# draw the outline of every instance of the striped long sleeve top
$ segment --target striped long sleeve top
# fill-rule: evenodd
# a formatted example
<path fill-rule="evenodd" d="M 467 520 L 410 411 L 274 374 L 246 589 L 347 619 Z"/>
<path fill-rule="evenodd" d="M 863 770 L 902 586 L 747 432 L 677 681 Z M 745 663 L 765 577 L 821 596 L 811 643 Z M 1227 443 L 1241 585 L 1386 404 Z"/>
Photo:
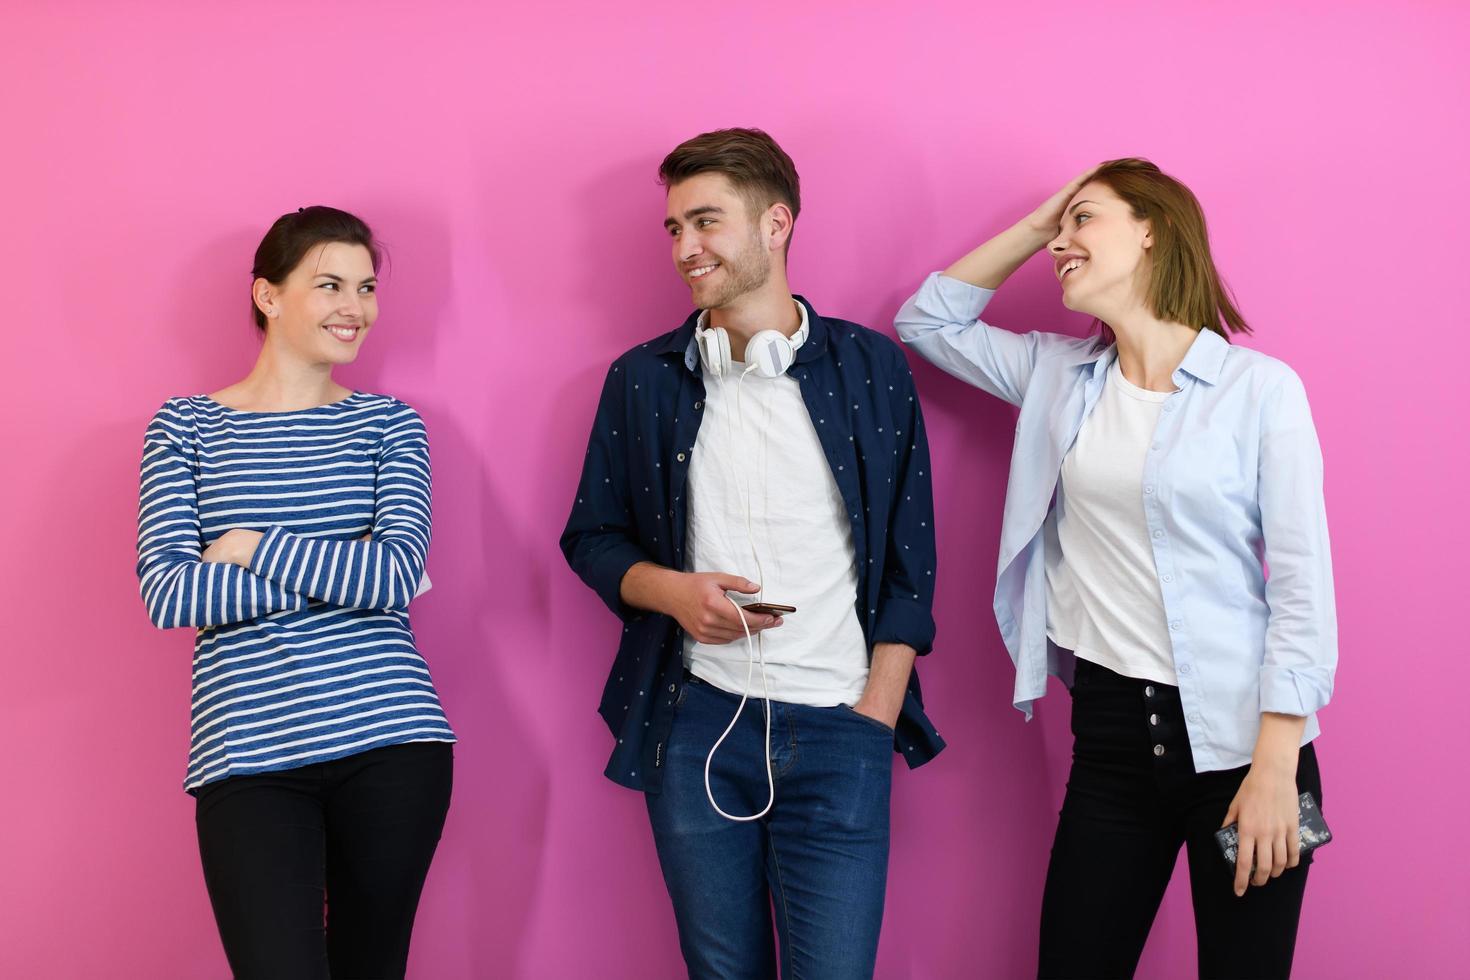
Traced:
<path fill-rule="evenodd" d="M 284 770 L 410 741 L 455 741 L 409 624 L 408 607 L 423 574 L 431 527 L 429 454 L 424 425 L 413 408 L 390 397 L 358 392 L 339 402 L 294 413 L 253 413 L 229 409 L 204 396 L 169 399 L 146 430 L 141 470 L 137 569 L 143 601 L 155 626 L 197 629 L 192 675 L 191 744 L 184 789 L 190 791 L 227 776 Z M 203 548 L 234 527 L 264 533 L 249 568 L 201 560 Z"/>

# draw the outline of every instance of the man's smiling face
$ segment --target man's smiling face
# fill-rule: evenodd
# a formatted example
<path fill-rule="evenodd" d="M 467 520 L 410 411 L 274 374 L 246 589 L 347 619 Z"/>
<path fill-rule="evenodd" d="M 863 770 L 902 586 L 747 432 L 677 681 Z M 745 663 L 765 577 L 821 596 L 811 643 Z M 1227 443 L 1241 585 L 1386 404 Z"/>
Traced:
<path fill-rule="evenodd" d="M 740 193 L 722 173 L 699 173 L 668 188 L 665 226 L 672 239 L 672 255 L 676 269 L 689 286 L 694 306 L 703 310 L 719 308 L 767 283 L 777 256 L 765 246 L 759 214 L 748 197 Z"/>

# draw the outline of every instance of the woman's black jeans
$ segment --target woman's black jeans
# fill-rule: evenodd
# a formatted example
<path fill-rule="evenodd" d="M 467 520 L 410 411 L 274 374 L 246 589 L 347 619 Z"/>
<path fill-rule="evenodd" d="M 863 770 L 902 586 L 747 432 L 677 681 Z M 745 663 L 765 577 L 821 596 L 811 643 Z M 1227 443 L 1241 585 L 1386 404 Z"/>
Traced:
<path fill-rule="evenodd" d="M 197 794 L 196 822 L 206 883 L 225 951 L 234 975 L 242 980 L 310 980 L 403 977 L 416 907 L 443 826 L 451 794 L 453 753 L 450 743 L 422 742 L 396 745 L 286 771 L 231 777 L 202 787 Z"/>
<path fill-rule="evenodd" d="M 1233 870 L 1223 859 L 1214 838 L 1249 767 L 1196 774 L 1177 687 L 1125 677 L 1079 658 L 1072 693 L 1073 761 L 1046 880 L 1040 936 L 1040 978 L 1131 978 L 1182 846 L 1187 847 L 1201 978 L 1289 977 L 1311 855 L 1303 855 L 1300 865 L 1237 898 L 1233 890 Z M 1314 747 L 1302 747 L 1297 770 L 1297 788 L 1323 799 Z"/>

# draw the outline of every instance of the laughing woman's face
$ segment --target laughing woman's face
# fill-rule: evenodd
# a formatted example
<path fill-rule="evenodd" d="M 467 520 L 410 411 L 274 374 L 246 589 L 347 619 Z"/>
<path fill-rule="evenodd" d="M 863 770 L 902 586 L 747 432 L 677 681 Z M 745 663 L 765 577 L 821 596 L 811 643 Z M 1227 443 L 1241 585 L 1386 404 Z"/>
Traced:
<path fill-rule="evenodd" d="M 1153 244 L 1149 222 L 1134 217 L 1130 206 L 1103 183 L 1089 183 L 1078 190 L 1064 211 L 1059 233 L 1048 246 L 1062 291 L 1063 304 L 1069 309 L 1108 320 L 1108 315 L 1135 305 L 1146 292 L 1149 251 Z"/>

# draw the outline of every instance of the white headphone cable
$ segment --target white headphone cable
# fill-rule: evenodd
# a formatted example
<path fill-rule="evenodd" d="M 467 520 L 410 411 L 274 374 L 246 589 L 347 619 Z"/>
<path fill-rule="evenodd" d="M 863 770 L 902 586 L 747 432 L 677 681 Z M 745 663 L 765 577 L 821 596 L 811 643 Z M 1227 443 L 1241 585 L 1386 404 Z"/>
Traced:
<path fill-rule="evenodd" d="M 738 822 L 749 822 L 765 816 L 774 805 L 774 784 L 770 745 L 771 715 L 768 680 L 763 654 L 763 638 L 758 634 L 752 639 L 744 609 L 735 599 L 727 595 L 727 599 L 735 608 L 745 634 L 747 650 L 747 678 L 743 686 L 741 700 L 736 712 L 706 758 L 704 776 L 707 798 L 716 812 L 727 819 Z M 713 759 L 718 749 L 736 725 L 748 700 L 754 668 L 758 660 L 761 670 L 765 731 L 763 747 L 768 787 L 768 802 L 759 812 L 746 816 L 733 815 L 722 809 L 715 800 L 710 781 L 710 772 Z M 744 495 L 745 506 L 744 510 L 747 539 L 759 575 L 757 599 L 764 600 L 764 572 L 754 540 L 751 516 L 749 484 Z M 755 366 L 749 366 L 740 376 L 737 386 L 737 398 L 734 414 L 740 415 L 741 433 L 745 432 L 743 414 L 743 379 Z M 731 471 L 736 478 L 736 490 L 740 490 L 738 474 L 739 467 L 738 458 L 732 461 Z M 727 431 L 734 447 L 734 431 L 727 413 Z M 724 381 L 722 373 L 718 383 L 724 392 Z"/>
<path fill-rule="evenodd" d="M 748 822 L 762 818 L 770 811 L 774 803 L 774 785 L 770 747 L 771 715 L 769 692 L 762 647 L 759 642 L 759 637 L 753 642 L 744 611 L 736 600 L 727 596 L 740 617 L 746 640 L 748 653 L 747 677 L 740 703 L 734 716 L 707 756 L 704 772 L 704 780 L 708 800 L 719 815 L 734 822 Z M 746 816 L 733 815 L 722 809 L 714 799 L 710 778 L 710 771 L 715 753 L 736 725 L 748 700 L 753 669 L 758 655 L 760 664 L 764 698 L 763 705 L 765 718 L 764 757 L 768 786 L 768 801 L 759 812 Z"/>

